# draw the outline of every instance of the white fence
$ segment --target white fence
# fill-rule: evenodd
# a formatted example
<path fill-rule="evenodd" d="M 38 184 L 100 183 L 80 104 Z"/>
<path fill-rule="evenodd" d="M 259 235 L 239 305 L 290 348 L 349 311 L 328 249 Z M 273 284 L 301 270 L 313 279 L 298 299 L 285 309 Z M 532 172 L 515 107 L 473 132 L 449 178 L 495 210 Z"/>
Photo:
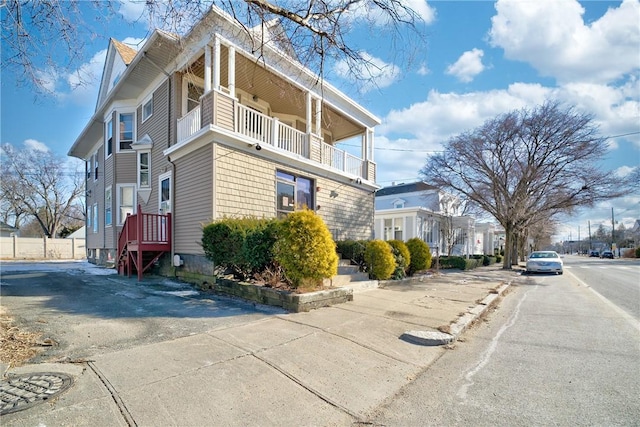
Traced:
<path fill-rule="evenodd" d="M 85 239 L 67 239 L 35 238 L 17 237 L 0 237 L 0 259 L 82 259 L 86 258 L 86 248 Z"/>

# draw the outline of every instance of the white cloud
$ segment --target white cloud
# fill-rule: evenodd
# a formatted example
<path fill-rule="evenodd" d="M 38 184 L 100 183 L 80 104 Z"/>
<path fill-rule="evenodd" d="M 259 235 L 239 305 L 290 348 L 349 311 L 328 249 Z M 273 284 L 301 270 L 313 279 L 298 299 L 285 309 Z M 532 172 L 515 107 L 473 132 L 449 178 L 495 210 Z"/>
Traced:
<path fill-rule="evenodd" d="M 576 0 L 554 1 L 536 1 L 498 0 L 496 4 L 497 15 L 492 18 L 492 27 L 489 34 L 491 45 L 504 49 L 506 58 L 528 62 L 544 75 L 555 77 L 559 82 L 579 81 L 601 83 L 611 82 L 640 69 L 638 50 L 640 43 L 640 28 L 638 21 L 640 14 L 640 2 L 636 0 L 624 0 L 617 8 L 610 8 L 599 20 L 586 24 L 583 19 L 584 9 Z"/>
<path fill-rule="evenodd" d="M 366 92 L 374 88 L 381 88 L 389 86 L 396 81 L 400 73 L 400 68 L 394 64 L 386 63 L 381 59 L 374 57 L 366 52 L 360 52 L 360 57 L 363 59 L 354 63 L 343 60 L 338 61 L 334 66 L 334 72 L 339 76 L 355 83 L 362 83 L 361 91 Z"/>
<path fill-rule="evenodd" d="M 618 168 L 614 171 L 614 174 L 618 177 L 622 178 L 627 176 L 632 173 L 635 169 L 634 167 L 627 166 L 623 166 Z"/>
<path fill-rule="evenodd" d="M 453 75 L 463 82 L 467 83 L 472 81 L 475 76 L 482 72 L 485 68 L 482 62 L 482 58 L 484 54 L 482 50 L 475 48 L 470 51 L 464 52 L 456 62 L 448 67 L 446 71 L 447 74 Z"/>
<path fill-rule="evenodd" d="M 418 74 L 423 76 L 427 75 L 431 73 L 431 71 L 428 67 L 426 63 L 422 63 L 419 68 L 417 72 Z"/>
<path fill-rule="evenodd" d="M 145 16 L 146 2 L 138 1 L 128 1 L 120 0 L 120 8 L 118 9 L 118 13 L 123 16 L 124 19 L 129 22 L 135 22 L 139 20 Z"/>
<path fill-rule="evenodd" d="M 66 77 L 66 82 L 70 91 L 66 96 L 76 104 L 81 105 L 85 105 L 95 103 L 101 79 L 107 50 L 105 49 L 96 53 L 88 62 L 83 64 L 75 71 Z"/>
<path fill-rule="evenodd" d="M 399 110 L 391 110 L 383 120 L 382 125 L 376 128 L 376 148 L 415 151 L 402 151 L 376 150 L 376 159 L 379 182 L 386 183 L 418 176 L 419 169 L 424 165 L 428 151 L 439 151 L 447 140 L 453 136 L 481 125 L 487 120 L 510 111 L 539 105 L 549 98 L 574 106 L 577 110 L 593 115 L 595 124 L 600 126 L 600 134 L 606 136 L 638 132 L 638 118 L 640 114 L 640 100 L 627 97 L 628 88 L 589 84 L 588 88 L 581 84 L 569 85 L 553 88 L 545 87 L 539 84 L 514 83 L 504 90 L 494 90 L 485 92 L 451 93 L 430 92 L 425 100 Z M 616 140 L 608 140 L 609 150 L 615 150 L 617 146 Z M 640 138 L 637 134 L 625 137 L 625 139 L 635 141 Z M 628 167 L 636 166 L 637 160 L 630 158 Z"/>
<path fill-rule="evenodd" d="M 382 26 L 390 25 L 389 15 L 370 2 L 357 2 L 348 10 L 353 20 L 365 20 L 373 25 Z M 435 20 L 436 14 L 434 9 L 424 0 L 405 0 L 400 2 L 404 6 L 412 10 L 424 23 L 429 24 Z M 397 7 L 396 11 L 401 19 L 408 19 L 407 14 Z"/>
<path fill-rule="evenodd" d="M 47 146 L 47 145 L 41 142 L 34 139 L 26 139 L 23 144 L 26 148 L 30 150 L 44 152 L 49 152 L 50 150 Z"/>

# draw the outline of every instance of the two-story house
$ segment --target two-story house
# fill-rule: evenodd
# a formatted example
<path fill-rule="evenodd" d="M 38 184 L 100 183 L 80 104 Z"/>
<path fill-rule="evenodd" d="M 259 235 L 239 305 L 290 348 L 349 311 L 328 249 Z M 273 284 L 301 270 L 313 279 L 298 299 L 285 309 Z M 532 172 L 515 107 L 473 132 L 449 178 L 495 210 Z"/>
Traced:
<path fill-rule="evenodd" d="M 384 240 L 400 240 L 405 241 L 416 237 L 426 242 L 434 254 L 447 255 L 493 254 L 494 248 L 494 227 L 489 224 L 484 224 L 476 229 L 476 222 L 473 217 L 461 214 L 461 204 L 457 198 L 431 185 L 420 182 L 405 183 L 382 188 L 377 191 L 375 202 L 375 237 Z"/>
<path fill-rule="evenodd" d="M 376 168 L 373 157 L 374 127 L 380 123 L 379 119 L 299 63 L 287 47 L 273 41 L 282 29 L 274 20 L 250 31 L 215 7 L 183 37 L 156 30 L 137 51 L 115 40 L 110 41 L 94 114 L 68 153 L 86 161 L 87 246 L 89 260 L 100 264 L 125 260 L 139 266 L 144 251 L 156 254 L 135 269 L 141 271 L 165 252 L 185 270 L 209 273 L 210 263 L 204 260 L 201 244 L 202 226 L 218 218 L 252 216 L 263 218 L 281 217 L 305 206 L 319 213 L 336 239 L 367 239 L 373 236 L 375 178 Z M 360 143 L 360 155 L 353 155 L 336 146 L 343 141 Z"/>

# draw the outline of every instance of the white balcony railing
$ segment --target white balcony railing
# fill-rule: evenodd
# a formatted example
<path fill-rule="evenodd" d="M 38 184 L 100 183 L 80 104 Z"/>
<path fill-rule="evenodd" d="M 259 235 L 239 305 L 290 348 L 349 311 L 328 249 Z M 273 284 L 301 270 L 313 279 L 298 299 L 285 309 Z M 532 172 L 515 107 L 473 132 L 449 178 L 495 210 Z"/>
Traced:
<path fill-rule="evenodd" d="M 201 129 L 201 110 L 200 106 L 197 106 L 184 116 L 178 119 L 177 126 L 177 141 L 180 142 L 186 139 Z"/>
<path fill-rule="evenodd" d="M 273 118 L 249 107 L 236 103 L 234 126 L 235 132 L 261 144 L 272 146 L 280 150 L 300 156 L 307 159 L 311 159 L 310 141 L 307 134 L 280 122 L 277 118 Z M 338 170 L 360 177 L 364 177 L 364 161 L 361 159 L 322 141 L 316 141 L 313 146 L 319 147 L 320 163 Z M 200 105 L 178 120 L 178 127 L 177 131 L 178 143 L 188 138 L 201 129 Z"/>

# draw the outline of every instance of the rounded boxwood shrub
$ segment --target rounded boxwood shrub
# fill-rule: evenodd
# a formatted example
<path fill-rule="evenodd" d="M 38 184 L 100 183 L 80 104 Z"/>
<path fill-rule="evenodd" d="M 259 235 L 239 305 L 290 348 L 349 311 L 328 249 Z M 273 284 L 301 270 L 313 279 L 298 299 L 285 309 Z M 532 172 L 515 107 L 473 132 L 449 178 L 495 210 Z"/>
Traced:
<path fill-rule="evenodd" d="M 274 247 L 275 260 L 281 265 L 287 278 L 294 287 L 312 287 L 321 285 L 322 279 L 329 278 L 337 274 L 338 260 L 335 243 L 328 229 L 322 219 L 313 211 L 306 209 L 290 213 L 282 222 L 278 230 L 279 237 Z"/>
<path fill-rule="evenodd" d="M 404 242 L 400 240 L 390 240 L 386 242 L 391 246 L 392 250 L 396 263 L 395 269 L 392 274 L 392 278 L 397 280 L 406 277 L 406 272 L 409 266 L 410 262 L 410 254 L 409 250 Z"/>
<path fill-rule="evenodd" d="M 393 255 L 391 247 L 387 242 L 380 240 L 373 240 L 367 243 L 365 251 L 365 262 L 371 279 L 380 280 L 386 280 L 390 278 L 395 269 L 396 261 Z"/>
<path fill-rule="evenodd" d="M 406 245 L 410 253 L 410 262 L 408 272 L 410 276 L 414 274 L 418 271 L 425 270 L 431 267 L 431 262 L 432 256 L 428 244 L 419 238 L 412 238 L 407 241 Z"/>

